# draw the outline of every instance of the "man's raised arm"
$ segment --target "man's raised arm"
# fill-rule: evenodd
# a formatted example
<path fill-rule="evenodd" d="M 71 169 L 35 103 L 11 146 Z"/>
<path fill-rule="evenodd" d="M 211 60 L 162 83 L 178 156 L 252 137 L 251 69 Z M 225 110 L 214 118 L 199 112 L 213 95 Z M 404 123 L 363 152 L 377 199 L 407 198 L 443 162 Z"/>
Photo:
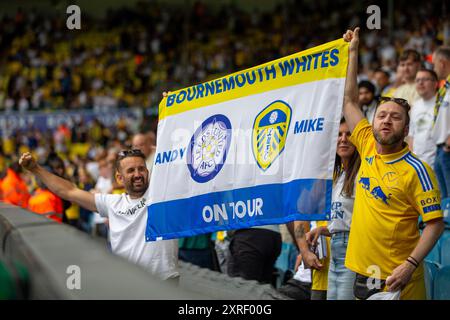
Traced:
<path fill-rule="evenodd" d="M 359 107 L 358 100 L 358 86 L 357 82 L 358 62 L 359 31 L 358 27 L 353 31 L 349 30 L 343 35 L 344 41 L 350 42 L 349 49 L 349 58 L 347 75 L 344 93 L 344 98 L 343 113 L 350 130 L 352 133 L 356 125 L 365 117 Z"/>
<path fill-rule="evenodd" d="M 48 188 L 51 191 L 60 197 L 64 199 L 77 204 L 82 207 L 92 211 L 98 211 L 95 204 L 95 196 L 91 193 L 80 189 L 70 182 L 51 173 L 39 165 L 30 153 L 24 153 L 19 160 L 20 165 L 31 172 L 45 184 Z"/>

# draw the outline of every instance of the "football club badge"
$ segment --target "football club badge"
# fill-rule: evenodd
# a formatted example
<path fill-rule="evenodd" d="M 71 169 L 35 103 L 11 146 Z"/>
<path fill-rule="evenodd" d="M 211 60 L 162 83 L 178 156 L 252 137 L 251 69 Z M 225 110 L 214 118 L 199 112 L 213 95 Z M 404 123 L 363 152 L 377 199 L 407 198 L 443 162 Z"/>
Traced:
<path fill-rule="evenodd" d="M 258 165 L 265 172 L 281 153 L 284 149 L 291 119 L 291 108 L 285 101 L 278 100 L 271 103 L 256 116 L 253 127 L 252 140 L 252 146 L 253 154 Z"/>
<path fill-rule="evenodd" d="M 199 183 L 204 183 L 214 178 L 221 170 L 226 160 L 230 145 L 231 139 L 231 122 L 227 117 L 221 114 L 216 114 L 205 120 L 195 132 L 190 141 L 187 153 L 187 165 L 193 180 Z"/>

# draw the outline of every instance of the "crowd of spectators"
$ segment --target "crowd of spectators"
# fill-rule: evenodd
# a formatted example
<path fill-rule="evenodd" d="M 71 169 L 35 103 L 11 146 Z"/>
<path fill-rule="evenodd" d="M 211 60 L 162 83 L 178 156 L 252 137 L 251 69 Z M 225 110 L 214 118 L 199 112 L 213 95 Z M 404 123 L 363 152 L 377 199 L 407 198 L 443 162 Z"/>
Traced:
<path fill-rule="evenodd" d="M 117 154 L 120 150 L 132 148 L 133 136 L 136 132 L 131 130 L 132 126 L 127 123 L 127 119 L 122 118 L 110 128 L 95 120 L 87 125 L 78 122 L 72 129 L 62 123 L 55 131 L 49 130 L 43 132 L 36 130 L 17 130 L 15 134 L 4 138 L 0 147 L 0 200 L 27 208 L 37 213 L 54 212 L 58 214 L 48 216 L 59 222 L 66 222 L 75 226 L 86 232 L 107 237 L 105 226 L 100 227 L 96 224 L 104 224 L 105 220 L 77 206 L 62 202 L 50 204 L 50 195 L 45 194 L 46 187 L 28 172 L 23 170 L 18 165 L 18 156 L 24 152 L 30 152 L 38 159 L 40 164 L 52 172 L 71 181 L 80 188 L 88 191 L 106 193 L 119 192 L 123 189 L 114 179 L 114 165 Z M 149 130 L 140 134 L 145 137 L 150 134 L 150 138 L 145 141 L 154 146 L 155 140 L 153 130 Z M 40 207 L 36 205 L 36 201 L 46 203 Z M 22 186 L 16 193 L 15 184 Z M 142 126 L 141 130 L 145 130 L 146 126 Z M 7 194 L 13 190 L 15 194 Z"/>
<path fill-rule="evenodd" d="M 270 11 L 257 10 L 247 11 L 231 4 L 218 7 L 208 3 L 196 2 L 188 9 L 173 5 L 163 5 L 153 2 L 141 2 L 134 8 L 125 8 L 109 10 L 103 19 L 89 17 L 89 13 L 83 12 L 82 30 L 68 30 L 65 21 L 66 15 L 44 15 L 35 10 L 30 11 L 18 10 L 15 16 L 0 16 L 0 28 L 2 32 L 0 39 L 0 111 L 89 108 L 94 106 L 121 107 L 135 106 L 144 107 L 156 107 L 162 91 L 171 90 L 233 72 L 309 48 L 340 37 L 339 31 L 346 29 L 348 25 L 364 25 L 368 16 L 364 2 L 340 1 L 322 1 L 282 2 Z M 373 80 L 375 70 L 381 68 L 387 71 L 391 81 L 395 80 L 395 72 L 398 55 L 406 48 L 415 49 L 427 58 L 443 37 L 440 6 L 433 3 L 422 3 L 416 7 L 411 1 L 396 1 L 392 29 L 388 25 L 386 5 L 381 5 L 383 23 L 381 29 L 365 33 L 361 46 L 361 69 L 364 76 Z"/>
<path fill-rule="evenodd" d="M 333 2 L 323 1 L 285 2 L 269 12 L 243 10 L 231 4 L 213 8 L 202 2 L 197 2 L 188 10 L 173 6 L 165 6 L 150 2 L 140 3 L 133 9 L 109 10 L 103 20 L 83 17 L 82 31 L 68 31 L 63 17 L 42 16 L 36 11 L 26 12 L 19 10 L 14 17 L 3 16 L 0 22 L 2 33 L 0 40 L 0 113 L 20 111 L 81 109 L 98 107 L 115 108 L 155 108 L 160 101 L 162 92 L 198 83 L 300 51 L 342 37 L 341 33 L 351 25 L 364 25 L 367 17 L 365 4 L 343 0 Z M 77 123 L 71 127 L 62 123 L 57 129 L 43 132 L 33 128 L 18 130 L 2 138 L 0 146 L 0 180 L 12 179 L 26 186 L 28 195 L 16 194 L 22 201 L 17 204 L 27 207 L 30 195 L 43 195 L 46 189 L 28 173 L 21 170 L 16 164 L 20 154 L 31 151 L 40 162 L 55 174 L 66 177 L 82 189 L 105 193 L 121 192 L 123 188 L 114 179 L 114 163 L 118 151 L 148 144 L 154 153 L 156 126 L 154 120 L 144 119 L 140 124 L 130 124 L 125 118 L 111 126 L 106 126 L 97 120 L 87 124 Z M 421 67 L 431 67 L 431 55 L 443 41 L 443 23 L 440 19 L 442 8 L 426 2 L 415 7 L 414 1 L 396 1 L 393 16 L 394 26 L 388 27 L 385 18 L 381 30 L 364 32 L 361 40 L 359 78 L 360 107 L 369 119 L 373 116 L 376 97 L 382 95 L 395 96 L 395 90 L 408 84 L 419 98 L 435 99 L 436 87 L 430 87 L 430 98 L 415 88 L 426 80 L 415 77 Z M 84 231 L 107 237 L 107 220 L 69 203 L 59 203 L 60 215 L 49 217 L 73 225 Z M 410 72 L 405 62 L 417 63 Z M 145 154 L 151 164 L 153 155 Z M 436 83 L 438 79 L 428 71 Z M 382 6 L 383 13 L 388 9 Z M 409 101 L 414 107 L 415 101 Z M 190 245 L 183 249 L 192 249 Z"/>
<path fill-rule="evenodd" d="M 154 146 L 156 141 L 154 131 L 156 124 L 154 118 L 120 116 L 116 122 L 107 125 L 94 118 L 91 122 L 86 122 L 82 119 L 73 119 L 69 121 L 72 125 L 61 123 L 54 129 L 40 130 L 32 126 L 25 129 L 19 129 L 9 132 L 2 132 L 2 138 L 0 142 L 0 200 L 29 209 L 37 213 L 45 214 L 49 212 L 55 212 L 49 217 L 59 222 L 66 222 L 86 232 L 106 237 L 107 233 L 106 221 L 95 214 L 75 205 L 59 200 L 51 201 L 52 196 L 45 186 L 27 171 L 22 170 L 18 163 L 19 156 L 25 152 L 31 152 L 38 160 L 40 164 L 52 172 L 71 181 L 80 188 L 87 191 L 107 193 L 122 191 L 121 187 L 114 180 L 114 165 L 118 150 L 133 148 L 133 136 L 140 132 L 140 137 L 150 135 L 150 139 L 144 140 L 146 144 Z"/>

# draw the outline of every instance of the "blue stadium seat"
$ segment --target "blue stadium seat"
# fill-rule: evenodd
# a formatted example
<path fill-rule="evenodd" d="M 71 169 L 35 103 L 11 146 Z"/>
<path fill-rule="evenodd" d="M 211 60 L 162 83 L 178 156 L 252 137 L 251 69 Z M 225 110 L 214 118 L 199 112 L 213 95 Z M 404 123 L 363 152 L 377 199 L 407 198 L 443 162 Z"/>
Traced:
<path fill-rule="evenodd" d="M 296 246 L 293 243 L 290 248 L 289 257 L 289 264 L 288 269 L 294 273 L 295 265 L 297 257 L 299 253 Z"/>
<path fill-rule="evenodd" d="M 425 260 L 424 263 L 425 283 L 427 296 L 427 300 L 433 300 L 434 290 L 434 280 L 438 271 L 439 271 L 440 267 L 441 266 L 437 263 L 432 261 Z"/>
<path fill-rule="evenodd" d="M 282 245 L 281 252 L 277 259 L 275 263 L 275 267 L 284 271 L 287 271 L 289 268 L 290 247 L 293 244 L 283 242 Z"/>
<path fill-rule="evenodd" d="M 294 273 L 295 261 L 297 254 L 295 254 L 295 257 L 293 261 L 293 256 L 297 251 L 296 247 L 292 244 L 283 242 L 281 252 L 277 259 L 275 263 L 275 268 L 277 271 L 277 281 L 276 285 L 278 287 L 282 285 L 287 271 Z"/>
<path fill-rule="evenodd" d="M 442 209 L 444 216 L 444 222 L 446 223 L 446 227 L 449 228 L 450 226 L 450 198 L 444 198 L 446 199 L 442 199 L 441 203 L 442 205 Z"/>
<path fill-rule="evenodd" d="M 426 257 L 425 260 L 427 260 L 431 262 L 435 262 L 436 263 L 441 264 L 441 259 L 440 241 L 438 240 L 433 248 Z"/>
<path fill-rule="evenodd" d="M 434 281 L 434 288 L 433 299 L 436 300 L 450 300 L 450 265 L 439 270 L 436 275 Z"/>
<path fill-rule="evenodd" d="M 450 266 L 450 230 L 445 230 L 439 241 L 440 249 L 440 262 L 443 267 Z"/>

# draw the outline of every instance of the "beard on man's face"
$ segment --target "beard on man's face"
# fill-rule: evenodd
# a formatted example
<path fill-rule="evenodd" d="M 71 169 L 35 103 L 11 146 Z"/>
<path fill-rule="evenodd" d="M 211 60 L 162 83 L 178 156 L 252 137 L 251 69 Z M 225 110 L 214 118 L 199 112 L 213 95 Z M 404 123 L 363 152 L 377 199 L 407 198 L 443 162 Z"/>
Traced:
<path fill-rule="evenodd" d="M 145 176 L 142 176 L 138 177 L 132 178 L 125 183 L 125 189 L 126 189 L 128 193 L 142 193 L 146 191 L 149 185 L 148 178 L 144 177 Z"/>
<path fill-rule="evenodd" d="M 390 134 L 387 136 L 383 137 L 380 132 L 382 130 L 377 130 L 373 129 L 373 133 L 375 138 L 378 143 L 384 146 L 389 146 L 394 145 L 401 141 L 403 141 L 405 137 L 404 138 L 403 129 L 402 131 L 394 132 Z"/>

